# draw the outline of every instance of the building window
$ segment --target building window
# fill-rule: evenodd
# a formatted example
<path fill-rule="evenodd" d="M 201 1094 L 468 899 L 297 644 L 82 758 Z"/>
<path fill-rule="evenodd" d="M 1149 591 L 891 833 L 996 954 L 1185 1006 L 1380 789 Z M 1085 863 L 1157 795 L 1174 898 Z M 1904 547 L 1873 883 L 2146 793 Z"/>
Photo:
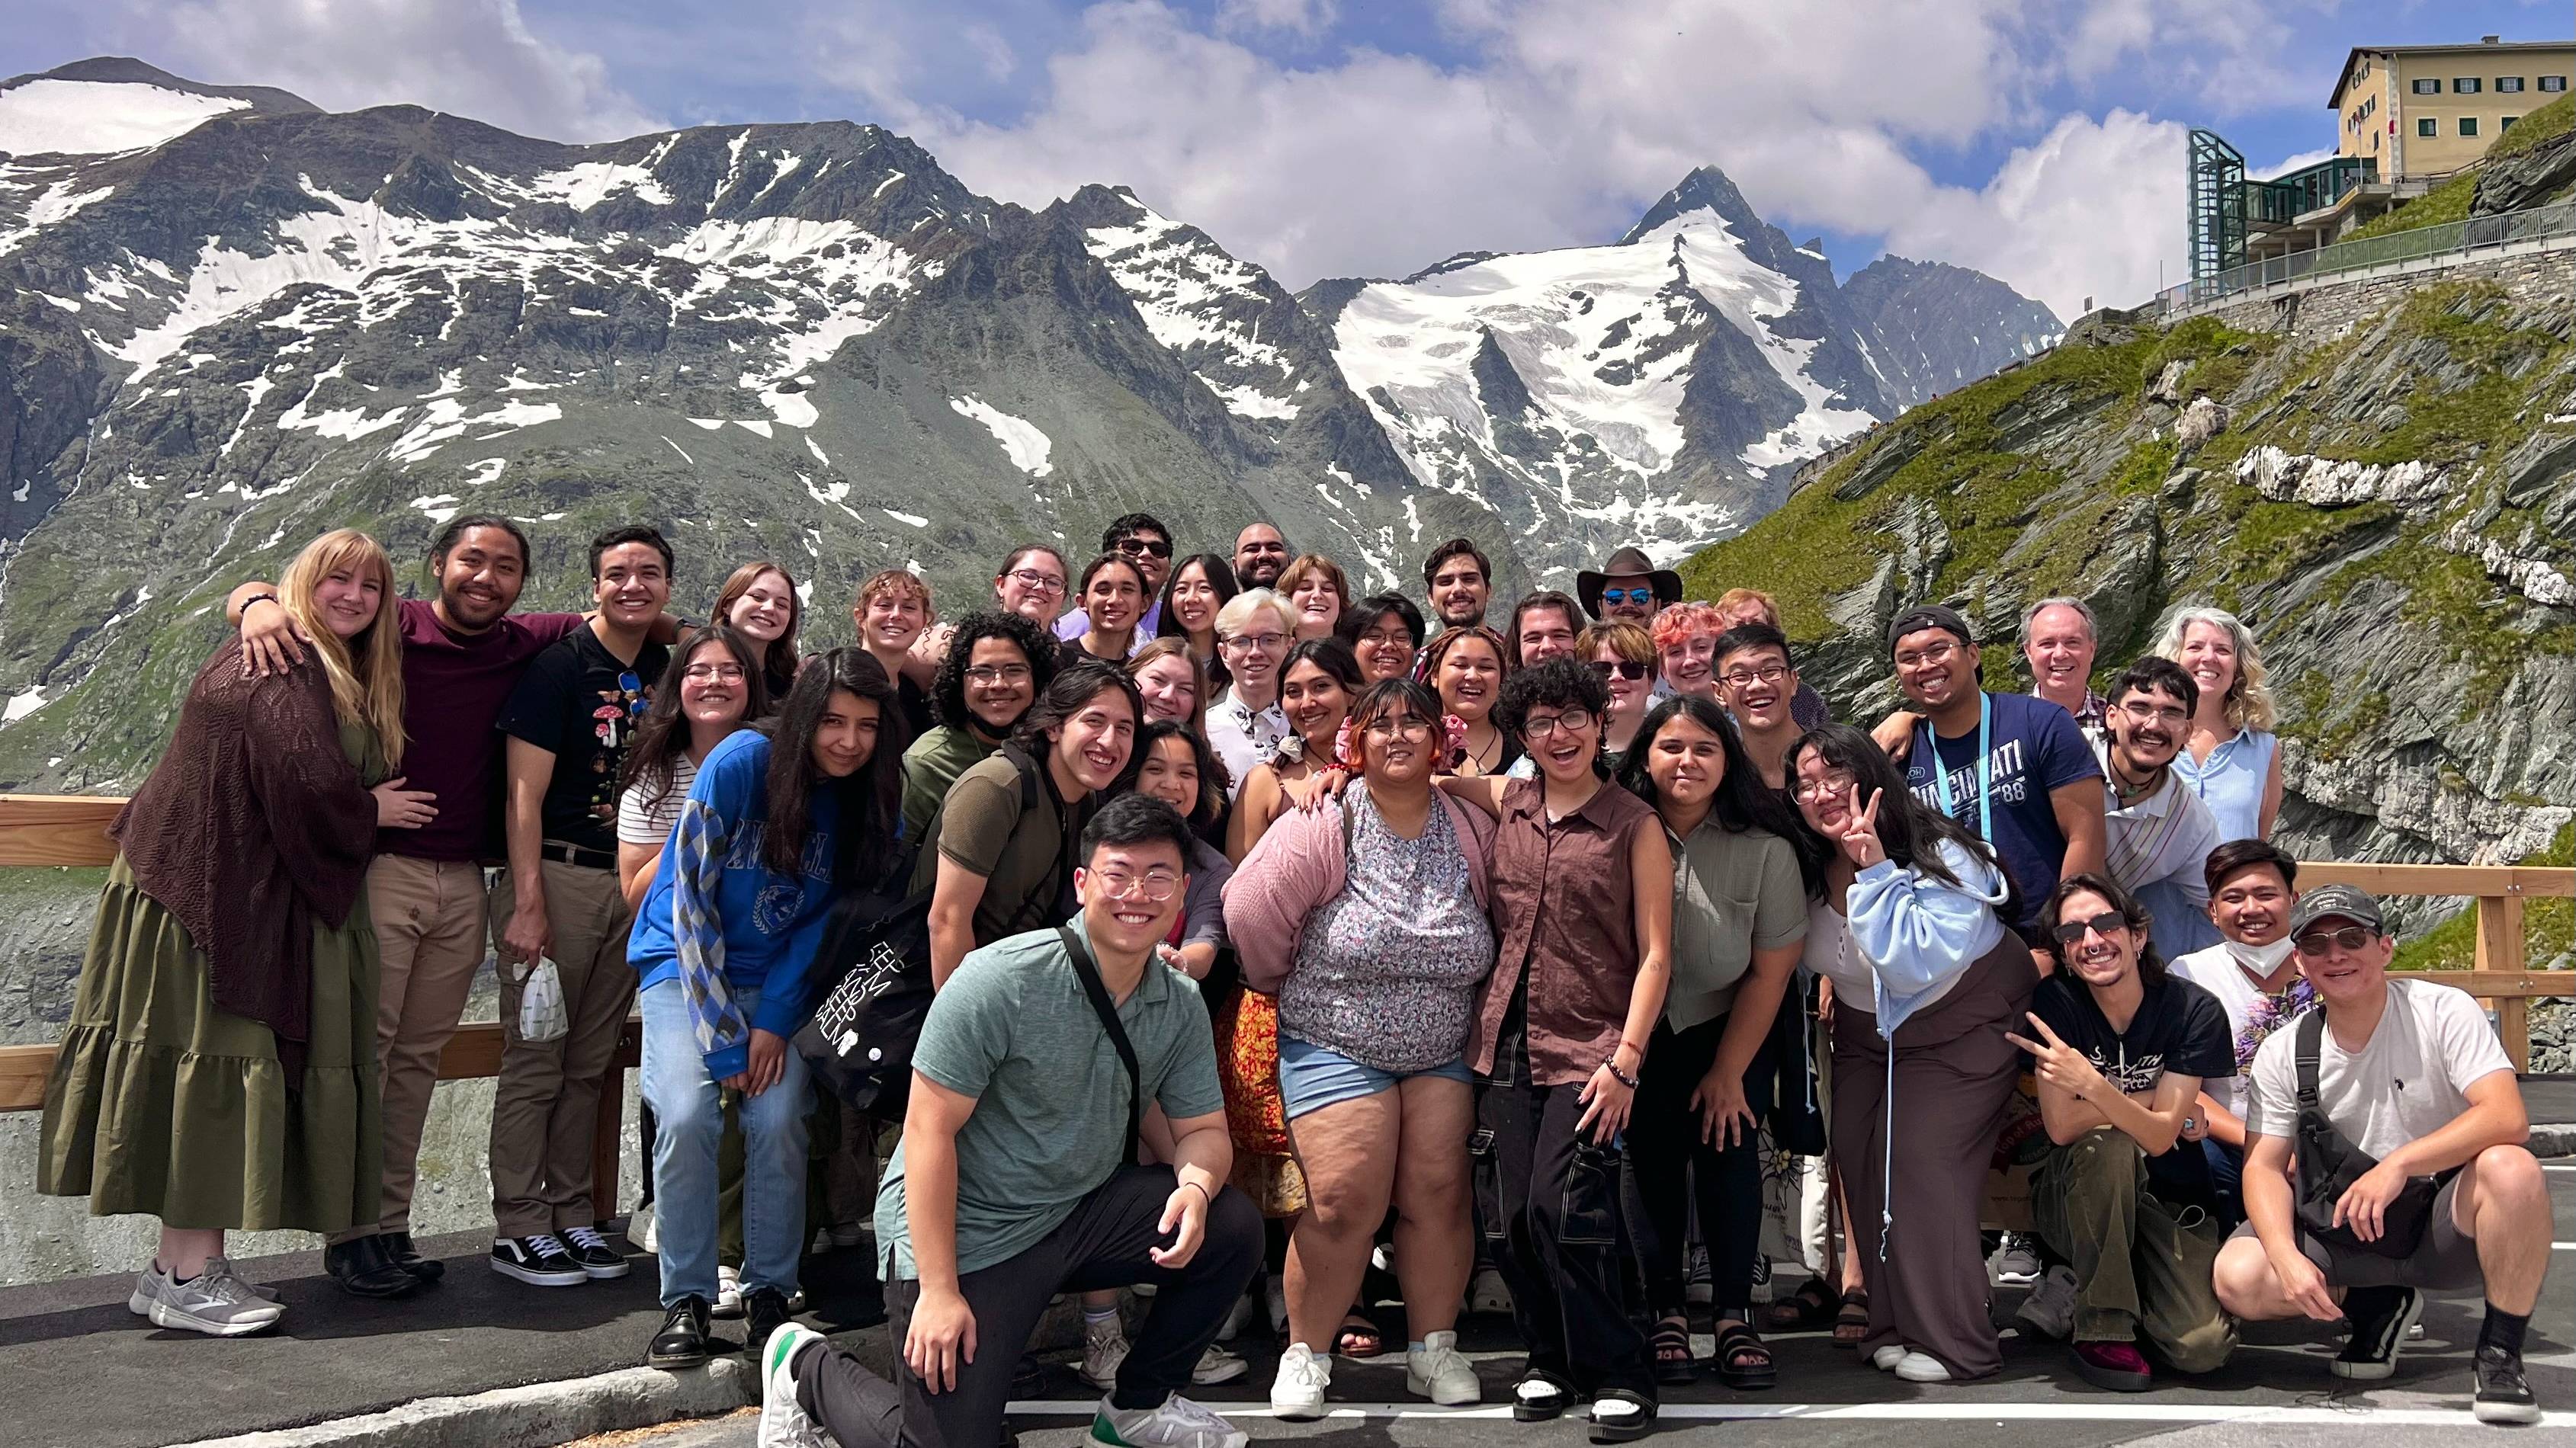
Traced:
<path fill-rule="evenodd" d="M 2520 118 L 2517 116 L 2507 116 L 2502 118 L 2499 128 L 2500 134 L 2508 130 Z"/>
<path fill-rule="evenodd" d="M 2479 77 L 2454 77 L 2452 85 L 2453 92 L 2457 94 L 2471 94 L 2481 92 L 2483 82 Z"/>
<path fill-rule="evenodd" d="M 2500 93 L 2521 93 L 2524 89 L 2524 78 L 2520 76 L 2502 76 L 2497 78 L 2496 90 Z"/>
<path fill-rule="evenodd" d="M 2462 137 L 2476 137 L 2478 133 L 2478 118 L 2471 116 L 2459 117 L 2458 128 L 2458 134 Z"/>
<path fill-rule="evenodd" d="M 2436 119 L 2430 118 L 2420 118 L 2416 124 L 2416 134 L 2423 138 L 2432 138 L 2438 136 L 2438 123 Z"/>
<path fill-rule="evenodd" d="M 2439 94 L 2441 88 L 2439 79 L 2418 78 L 2412 82 L 2412 93 L 2420 95 Z"/>
<path fill-rule="evenodd" d="M 2564 92 L 2567 87 L 2567 77 L 2563 75 L 2545 75 L 2539 78 L 2539 90 L 2543 92 Z"/>

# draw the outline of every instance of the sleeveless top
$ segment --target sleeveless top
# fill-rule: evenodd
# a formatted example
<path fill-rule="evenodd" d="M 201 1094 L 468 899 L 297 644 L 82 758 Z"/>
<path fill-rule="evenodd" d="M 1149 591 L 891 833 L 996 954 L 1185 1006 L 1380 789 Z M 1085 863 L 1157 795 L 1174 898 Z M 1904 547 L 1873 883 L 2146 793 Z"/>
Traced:
<path fill-rule="evenodd" d="M 2278 746 L 2277 734 L 2248 728 L 2213 749 L 2205 762 L 2196 762 L 2189 748 L 2178 751 L 2172 765 L 2175 774 L 2205 802 L 2220 827 L 2220 843 L 2261 837 L 2260 812 L 2264 790 Z"/>

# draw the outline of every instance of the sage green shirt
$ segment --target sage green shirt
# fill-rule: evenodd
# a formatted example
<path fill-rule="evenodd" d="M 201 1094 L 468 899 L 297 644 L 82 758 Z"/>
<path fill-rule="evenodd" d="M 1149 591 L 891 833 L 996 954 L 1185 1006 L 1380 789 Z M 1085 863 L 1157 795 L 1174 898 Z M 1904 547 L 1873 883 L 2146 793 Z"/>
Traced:
<path fill-rule="evenodd" d="M 1764 830 L 1729 831 L 1711 812 L 1684 840 L 1666 830 L 1675 861 L 1673 969 L 1665 1006 L 1665 1021 L 1678 1032 L 1726 1014 L 1750 965 L 1752 951 L 1801 943 L 1807 931 L 1807 901 L 1795 853 L 1788 842 Z"/>
<path fill-rule="evenodd" d="M 1129 1103 L 1124 1066 L 1092 1007 L 1056 929 L 1020 934 L 969 953 L 931 1004 L 913 1058 L 914 1071 L 977 1102 L 957 1137 L 956 1254 L 960 1275 L 1008 1261 L 1040 1242 L 1124 1163 Z M 1137 987 L 1118 1007 L 1119 1020 L 1136 1053 L 1143 1092 L 1176 1121 L 1223 1111 L 1208 1016 L 1194 981 L 1150 958 Z M 918 1278 L 906 1206 L 904 1153 L 899 1147 L 886 1169 L 876 1208 L 876 1236 L 891 1278 Z"/>
<path fill-rule="evenodd" d="M 911 743 L 903 755 L 904 786 L 902 800 L 902 816 L 905 840 L 917 839 L 937 811 L 949 788 L 967 768 L 988 756 L 994 748 L 970 729 L 942 724 L 933 727 Z"/>

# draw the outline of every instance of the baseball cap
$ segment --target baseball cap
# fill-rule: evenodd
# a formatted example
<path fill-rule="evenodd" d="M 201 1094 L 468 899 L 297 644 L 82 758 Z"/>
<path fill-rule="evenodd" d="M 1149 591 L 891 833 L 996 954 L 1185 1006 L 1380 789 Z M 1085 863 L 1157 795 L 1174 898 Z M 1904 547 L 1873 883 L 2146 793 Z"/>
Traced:
<path fill-rule="evenodd" d="M 2385 926 L 2378 902 L 2368 893 L 2348 884 L 2328 884 L 2311 890 L 2300 896 L 2291 914 L 2287 933 L 2294 939 L 2319 920 L 2339 916 L 2369 928 L 2374 934 L 2385 934 Z"/>
<path fill-rule="evenodd" d="M 1886 645 L 1892 656 L 1900 639 L 1912 633 L 1935 628 L 1950 632 L 1964 644 L 1973 645 L 1975 641 L 1969 625 L 1957 611 L 1941 605 L 1918 605 L 1899 614 L 1889 626 L 1886 636 Z"/>

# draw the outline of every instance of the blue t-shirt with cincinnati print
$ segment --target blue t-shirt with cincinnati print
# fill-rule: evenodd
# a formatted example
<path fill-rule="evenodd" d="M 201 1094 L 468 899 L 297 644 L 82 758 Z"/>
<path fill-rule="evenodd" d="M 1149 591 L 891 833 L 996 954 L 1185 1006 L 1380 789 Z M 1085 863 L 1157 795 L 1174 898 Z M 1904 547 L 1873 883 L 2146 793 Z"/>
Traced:
<path fill-rule="evenodd" d="M 2035 929 L 2040 909 L 2060 878 L 2067 842 L 2055 815 L 2050 792 L 2072 782 L 2102 777 L 2100 763 L 2072 716 L 2062 706 L 2027 694 L 1988 694 L 1992 717 L 1987 742 L 1987 800 L 1992 822 L 1991 844 L 2019 893 L 2019 911 L 2013 922 L 2026 936 Z M 1907 761 L 1907 781 L 1917 798 L 1933 809 L 1942 809 L 1942 793 L 1934 774 L 1935 762 L 1948 773 L 1950 813 L 1975 834 L 1981 822 L 1976 730 L 1954 739 L 1935 737 L 1928 721 L 1918 722 Z"/>

